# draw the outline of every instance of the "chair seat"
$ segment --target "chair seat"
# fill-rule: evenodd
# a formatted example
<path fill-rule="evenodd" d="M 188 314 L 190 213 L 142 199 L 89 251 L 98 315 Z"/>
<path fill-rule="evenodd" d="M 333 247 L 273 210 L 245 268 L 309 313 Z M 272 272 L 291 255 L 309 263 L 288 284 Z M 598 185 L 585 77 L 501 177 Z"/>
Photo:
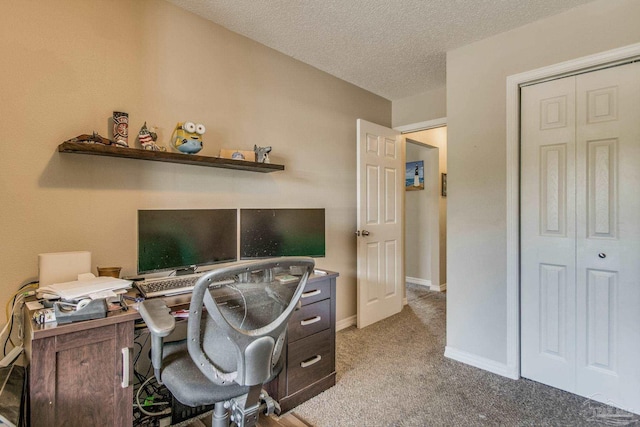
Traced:
<path fill-rule="evenodd" d="M 245 394 L 249 391 L 249 386 L 241 386 L 233 382 L 223 386 L 214 384 L 207 379 L 189 356 L 186 340 L 164 344 L 163 350 L 163 366 L 161 376 L 162 381 L 178 401 L 187 406 L 209 405 Z"/>

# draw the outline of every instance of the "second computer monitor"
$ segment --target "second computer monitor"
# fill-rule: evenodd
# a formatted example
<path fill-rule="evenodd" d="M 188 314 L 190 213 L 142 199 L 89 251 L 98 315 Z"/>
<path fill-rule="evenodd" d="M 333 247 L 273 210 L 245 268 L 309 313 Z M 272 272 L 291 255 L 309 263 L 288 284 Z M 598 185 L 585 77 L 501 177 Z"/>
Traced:
<path fill-rule="evenodd" d="M 263 258 L 285 256 L 300 256 L 325 257 L 325 210 L 321 208 L 311 208 L 285 209 L 240 209 L 240 259 Z"/>

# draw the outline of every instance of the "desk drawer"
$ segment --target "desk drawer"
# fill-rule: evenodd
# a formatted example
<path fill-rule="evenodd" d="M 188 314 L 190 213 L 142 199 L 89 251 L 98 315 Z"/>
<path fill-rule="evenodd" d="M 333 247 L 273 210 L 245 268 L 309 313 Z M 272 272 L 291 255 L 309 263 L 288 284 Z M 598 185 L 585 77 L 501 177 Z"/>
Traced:
<path fill-rule="evenodd" d="M 333 355 L 331 351 L 331 330 L 324 330 L 308 337 L 299 340 L 288 345 L 287 381 L 288 385 L 286 394 L 290 395 L 323 378 L 331 373 Z"/>
<path fill-rule="evenodd" d="M 306 283 L 304 291 L 300 299 L 302 306 L 306 305 L 311 304 L 315 302 L 330 298 L 330 282 L 327 280 L 320 280 L 318 281 L 309 283 L 309 282 Z"/>
<path fill-rule="evenodd" d="M 330 300 L 326 299 L 312 304 L 306 305 L 294 312 L 289 322 L 289 343 L 305 337 L 316 333 L 330 327 Z"/>

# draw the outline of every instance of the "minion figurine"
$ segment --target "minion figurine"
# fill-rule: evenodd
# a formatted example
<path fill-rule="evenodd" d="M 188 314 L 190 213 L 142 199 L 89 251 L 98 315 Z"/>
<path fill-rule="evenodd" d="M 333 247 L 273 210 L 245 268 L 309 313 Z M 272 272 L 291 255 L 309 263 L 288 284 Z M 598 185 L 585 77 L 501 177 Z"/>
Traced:
<path fill-rule="evenodd" d="M 197 124 L 188 121 L 186 122 L 179 122 L 174 129 L 172 136 L 172 145 L 179 151 L 186 154 L 197 154 L 202 148 L 202 136 L 206 131 L 205 125 Z"/>

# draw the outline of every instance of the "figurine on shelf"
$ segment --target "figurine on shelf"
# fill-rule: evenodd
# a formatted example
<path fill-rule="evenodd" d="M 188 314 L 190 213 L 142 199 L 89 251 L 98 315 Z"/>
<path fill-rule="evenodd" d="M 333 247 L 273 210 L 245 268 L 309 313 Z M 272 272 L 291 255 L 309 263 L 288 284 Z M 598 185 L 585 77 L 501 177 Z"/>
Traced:
<path fill-rule="evenodd" d="M 192 122 L 179 122 L 174 129 L 172 137 L 172 145 L 180 152 L 188 154 L 196 154 L 203 148 L 202 136 L 206 131 L 205 125 L 200 124 L 196 124 Z"/>
<path fill-rule="evenodd" d="M 166 147 L 161 147 L 156 144 L 157 136 L 156 132 L 151 132 L 147 127 L 146 121 L 139 132 L 138 137 L 140 143 L 145 150 L 156 151 L 166 151 Z"/>
<path fill-rule="evenodd" d="M 78 136 L 74 138 L 70 139 L 64 142 L 79 143 L 95 144 L 110 145 L 115 145 L 115 142 L 99 135 L 95 130 L 92 135 L 84 134 Z"/>
<path fill-rule="evenodd" d="M 271 152 L 272 148 L 271 146 L 261 147 L 256 146 L 258 145 L 254 145 L 255 159 L 256 162 L 261 163 L 270 163 L 269 154 Z"/>

